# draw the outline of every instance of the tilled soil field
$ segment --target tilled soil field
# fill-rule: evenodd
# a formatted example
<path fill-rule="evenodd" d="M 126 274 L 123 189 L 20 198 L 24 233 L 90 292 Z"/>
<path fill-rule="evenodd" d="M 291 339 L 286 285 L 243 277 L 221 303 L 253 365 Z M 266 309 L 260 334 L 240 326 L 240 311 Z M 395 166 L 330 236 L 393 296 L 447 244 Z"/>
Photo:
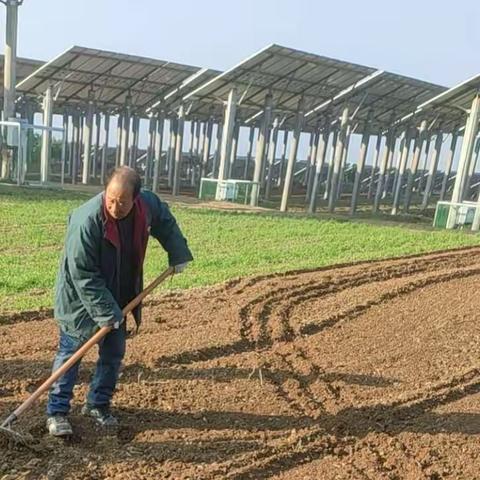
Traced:
<path fill-rule="evenodd" d="M 142 332 L 130 340 L 114 406 L 122 424 L 117 431 L 104 433 L 79 414 L 96 353 L 84 359 L 72 414 L 75 436 L 65 441 L 49 438 L 44 425 L 44 401 L 18 422 L 17 427 L 37 439 L 37 452 L 0 441 L 0 479 L 283 479 L 480 479 L 480 248 L 474 248 L 422 256 L 238 280 L 213 288 L 162 295 L 146 305 Z M 31 392 L 49 373 L 58 339 L 54 320 L 28 315 L 2 319 L 0 326 L 0 413 L 3 417 Z"/>

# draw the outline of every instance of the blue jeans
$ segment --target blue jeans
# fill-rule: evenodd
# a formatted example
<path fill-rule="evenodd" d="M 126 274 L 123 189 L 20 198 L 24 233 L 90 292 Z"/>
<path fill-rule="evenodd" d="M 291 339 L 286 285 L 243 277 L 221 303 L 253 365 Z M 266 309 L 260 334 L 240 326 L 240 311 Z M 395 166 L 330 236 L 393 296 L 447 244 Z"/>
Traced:
<path fill-rule="evenodd" d="M 106 335 L 99 344 L 99 356 L 96 366 L 96 370 L 91 382 L 87 399 L 88 404 L 97 407 L 104 407 L 109 406 L 115 389 L 121 364 L 125 353 L 126 341 L 126 327 L 124 321 L 119 329 L 113 330 Z M 47 409 L 47 415 L 66 414 L 70 411 L 70 404 L 73 394 L 73 389 L 76 384 L 80 361 L 52 385 L 49 394 Z M 60 331 L 59 346 L 53 365 L 53 371 L 57 369 L 71 357 L 80 347 L 85 342 Z"/>

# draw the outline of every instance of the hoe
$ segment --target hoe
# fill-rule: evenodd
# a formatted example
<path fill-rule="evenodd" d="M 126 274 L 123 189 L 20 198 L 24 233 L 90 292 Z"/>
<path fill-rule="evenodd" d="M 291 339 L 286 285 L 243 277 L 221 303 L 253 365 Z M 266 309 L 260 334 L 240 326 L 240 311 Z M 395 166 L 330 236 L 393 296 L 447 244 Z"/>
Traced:
<path fill-rule="evenodd" d="M 99 330 L 84 344 L 78 349 L 72 357 L 59 368 L 51 374 L 51 376 L 41 385 L 13 412 L 12 412 L 0 426 L 0 433 L 15 443 L 21 444 L 28 447 L 33 447 L 33 437 L 22 434 L 12 429 L 12 425 L 18 418 L 23 413 L 30 408 L 37 399 L 51 387 L 54 382 L 62 376 L 96 344 L 107 334 L 113 329 L 109 326 L 103 327 Z M 169 267 L 149 285 L 136 297 L 124 307 L 122 311 L 124 318 L 130 312 L 148 295 L 160 284 L 174 272 L 173 268 Z"/>

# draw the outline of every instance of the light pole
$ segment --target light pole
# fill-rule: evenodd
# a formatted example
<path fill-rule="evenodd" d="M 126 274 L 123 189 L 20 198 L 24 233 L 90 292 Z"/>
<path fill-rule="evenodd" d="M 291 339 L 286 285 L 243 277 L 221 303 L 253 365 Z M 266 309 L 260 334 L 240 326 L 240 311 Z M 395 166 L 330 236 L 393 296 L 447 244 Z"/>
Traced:
<path fill-rule="evenodd" d="M 16 73 L 17 39 L 18 15 L 18 6 L 22 4 L 24 0 L 0 0 L 6 7 L 6 30 L 4 60 L 4 91 L 3 120 L 6 121 L 15 115 L 15 95 Z M 8 177 L 8 153 L 5 148 L 2 153 L 2 160 L 1 179 Z"/>

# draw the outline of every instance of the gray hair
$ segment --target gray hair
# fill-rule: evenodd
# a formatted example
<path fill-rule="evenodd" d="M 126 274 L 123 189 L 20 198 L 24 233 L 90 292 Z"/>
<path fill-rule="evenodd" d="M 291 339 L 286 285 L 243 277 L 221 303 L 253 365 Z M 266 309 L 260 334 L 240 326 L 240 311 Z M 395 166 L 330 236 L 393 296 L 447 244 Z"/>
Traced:
<path fill-rule="evenodd" d="M 142 185 L 141 178 L 138 172 L 134 169 L 130 167 L 126 166 L 119 166 L 111 170 L 108 175 L 105 182 L 105 187 L 106 189 L 112 180 L 119 180 L 127 184 L 132 187 L 133 195 L 134 199 L 140 191 Z"/>

